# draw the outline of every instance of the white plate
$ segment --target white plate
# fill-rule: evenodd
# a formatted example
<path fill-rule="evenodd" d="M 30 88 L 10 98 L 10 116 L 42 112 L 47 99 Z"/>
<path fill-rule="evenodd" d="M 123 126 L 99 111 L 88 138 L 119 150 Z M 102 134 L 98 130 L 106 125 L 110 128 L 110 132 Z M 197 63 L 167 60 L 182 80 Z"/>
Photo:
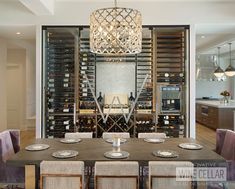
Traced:
<path fill-rule="evenodd" d="M 154 155 L 160 157 L 167 158 L 171 158 L 178 157 L 179 156 L 177 152 L 170 150 L 156 150 L 158 151 L 154 151 L 153 154 Z"/>
<path fill-rule="evenodd" d="M 113 138 L 109 138 L 107 139 L 104 140 L 109 143 L 113 143 Z M 120 138 L 120 142 L 123 143 L 125 143 L 127 140 L 123 138 Z"/>
<path fill-rule="evenodd" d="M 32 144 L 34 145 L 30 145 L 24 148 L 27 150 L 30 151 L 39 151 L 44 150 L 49 148 L 49 145 L 45 144 Z"/>
<path fill-rule="evenodd" d="M 166 140 L 164 139 L 160 139 L 162 138 L 157 139 L 156 137 L 156 139 L 152 138 L 145 138 L 144 140 L 145 142 L 154 143 L 162 143 Z"/>
<path fill-rule="evenodd" d="M 75 143 L 77 143 L 81 141 L 81 139 L 69 138 L 64 138 L 60 140 L 60 142 L 68 144 Z"/>
<path fill-rule="evenodd" d="M 125 151 L 116 152 L 112 151 L 107 151 L 109 152 L 105 152 L 104 155 L 106 158 L 116 159 L 120 159 L 127 158 L 129 155 L 129 153 Z"/>
<path fill-rule="evenodd" d="M 204 147 L 196 143 L 181 143 L 180 145 L 179 143 L 179 147 L 183 148 L 184 149 L 195 150 L 199 150 L 203 148 Z"/>
<path fill-rule="evenodd" d="M 70 150 L 60 150 L 62 151 L 57 151 L 52 154 L 53 157 L 64 159 L 65 158 L 69 158 L 77 156 L 79 153 L 78 151 Z"/>

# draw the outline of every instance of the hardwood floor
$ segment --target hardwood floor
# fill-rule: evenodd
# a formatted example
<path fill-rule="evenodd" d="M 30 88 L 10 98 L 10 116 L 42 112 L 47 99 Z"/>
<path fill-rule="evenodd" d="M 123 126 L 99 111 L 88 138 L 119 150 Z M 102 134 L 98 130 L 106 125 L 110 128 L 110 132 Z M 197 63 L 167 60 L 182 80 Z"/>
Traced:
<path fill-rule="evenodd" d="M 216 139 L 216 134 L 215 130 L 209 128 L 202 125 L 198 123 L 196 123 L 196 140 L 197 140 L 206 146 L 211 149 L 215 149 Z"/>
<path fill-rule="evenodd" d="M 216 134 L 215 131 L 200 124 L 196 123 L 196 138 L 199 142 L 203 143 L 203 144 L 211 149 L 215 149 Z M 21 148 L 23 148 L 28 145 L 32 143 L 35 137 L 35 132 L 34 130 L 30 130 L 28 131 L 21 131 Z"/>

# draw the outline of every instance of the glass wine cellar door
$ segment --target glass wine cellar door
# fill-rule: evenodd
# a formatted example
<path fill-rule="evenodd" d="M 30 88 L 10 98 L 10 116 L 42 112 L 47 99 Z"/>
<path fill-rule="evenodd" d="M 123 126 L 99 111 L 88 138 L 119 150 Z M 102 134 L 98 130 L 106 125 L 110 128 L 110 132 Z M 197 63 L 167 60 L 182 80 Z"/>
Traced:
<path fill-rule="evenodd" d="M 42 110 L 43 121 L 42 125 L 43 129 L 42 137 L 49 138 L 62 138 L 66 132 L 93 132 L 93 137 L 101 137 L 103 132 L 129 132 L 132 137 L 137 137 L 139 132 L 164 132 L 170 137 L 185 137 L 188 126 L 188 114 L 186 106 L 186 101 L 188 97 L 187 77 L 188 69 L 188 26 L 172 27 L 143 27 L 142 53 L 136 55 L 118 56 L 102 56 L 91 53 L 89 49 L 89 27 L 73 26 L 69 27 L 43 26 L 43 44 L 42 48 L 43 56 L 43 78 L 42 85 L 43 89 L 42 98 L 43 99 Z"/>

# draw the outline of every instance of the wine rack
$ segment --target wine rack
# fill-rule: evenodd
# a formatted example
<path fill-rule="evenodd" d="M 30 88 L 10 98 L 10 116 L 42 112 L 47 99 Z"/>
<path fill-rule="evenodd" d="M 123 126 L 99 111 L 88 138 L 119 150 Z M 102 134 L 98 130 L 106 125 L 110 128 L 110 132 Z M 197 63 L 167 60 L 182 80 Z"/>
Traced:
<path fill-rule="evenodd" d="M 181 137 L 185 136 L 186 129 L 185 122 L 185 108 L 183 105 L 185 101 L 185 85 L 186 87 L 185 78 L 185 73 L 186 67 L 185 63 L 186 55 L 186 28 L 182 27 L 166 28 L 156 28 L 154 31 L 155 50 L 156 49 L 155 55 L 156 67 L 156 81 L 157 85 L 156 89 L 158 90 L 157 95 L 160 99 L 157 99 L 157 104 L 161 107 L 158 107 L 158 111 L 157 132 L 164 132 L 170 137 Z M 173 99 L 174 94 L 173 94 L 175 89 L 179 89 L 179 92 L 175 91 L 178 95 Z M 162 88 L 166 90 L 171 90 L 171 92 L 161 90 Z"/>
<path fill-rule="evenodd" d="M 136 85 L 137 91 L 140 91 L 142 85 L 146 76 L 147 75 L 149 76 L 148 77 L 138 99 L 137 106 L 137 113 L 152 113 L 153 109 L 153 57 L 153 51 L 152 53 L 153 47 L 152 38 L 152 34 L 151 30 L 147 29 L 145 29 L 143 34 L 142 43 L 142 52 L 138 54 L 137 53 L 136 68 L 137 66 L 136 73 Z"/>
<path fill-rule="evenodd" d="M 187 37 L 187 26 L 161 27 L 156 26 L 147 27 L 143 27 L 142 44 L 142 52 L 135 55 L 118 56 L 106 55 L 97 55 L 90 52 L 89 39 L 89 27 L 60 27 L 44 26 L 43 29 L 43 79 L 43 125 L 44 137 L 64 137 L 64 132 L 93 132 L 93 137 L 101 137 L 103 132 L 130 132 L 131 136 L 136 137 L 139 132 L 164 132 L 170 137 L 180 137 L 185 136 L 186 130 L 186 112 L 185 107 L 187 83 L 186 78 L 186 70 L 187 66 L 186 59 L 188 38 Z M 130 119 L 127 123 L 124 116 L 119 112 L 111 113 L 105 123 L 104 122 L 93 97 L 92 90 L 97 97 L 97 92 L 101 92 L 99 103 L 102 109 L 108 105 L 104 105 L 104 92 L 99 90 L 97 87 L 99 67 L 96 67 L 97 64 L 118 63 L 132 63 L 133 77 L 135 73 L 135 86 L 129 95 L 129 104 L 124 104 L 130 112 L 130 107 L 137 97 L 139 91 L 141 90 L 138 100 Z M 182 96 L 178 99 L 172 99 L 170 105 L 180 111 L 177 112 L 163 112 L 164 108 L 160 103 L 165 103 L 167 111 L 168 111 L 168 98 L 162 100 L 158 90 L 162 85 L 179 87 L 182 92 Z M 146 81 L 142 88 L 147 74 L 148 76 Z M 180 104 L 180 108 L 176 107 Z"/>
<path fill-rule="evenodd" d="M 127 124 L 122 114 L 114 114 L 110 116 L 109 116 L 106 122 L 104 124 L 102 117 L 99 115 L 97 115 L 97 137 L 102 137 L 102 133 L 105 132 L 129 132 L 132 137 L 134 136 L 135 132 L 135 127 L 134 116 L 131 116 L 131 117 Z"/>
<path fill-rule="evenodd" d="M 45 137 L 51 138 L 56 137 L 64 137 L 64 132 L 74 132 L 73 116 L 74 110 L 74 93 L 75 89 L 74 82 L 74 58 L 75 44 L 74 35 L 69 32 L 65 30 L 57 31 L 53 29 L 48 29 L 45 33 L 46 48 L 45 63 L 46 64 L 45 69 L 45 108 Z"/>
<path fill-rule="evenodd" d="M 79 74 L 79 82 L 78 89 L 79 93 L 77 101 L 79 105 L 78 110 L 79 114 L 90 114 L 95 112 L 96 106 L 90 87 L 89 87 L 87 79 L 88 79 L 92 89 L 95 94 L 95 84 L 96 70 L 95 63 L 96 59 L 95 54 L 91 53 L 90 51 L 89 42 L 89 38 L 87 37 L 87 33 L 88 33 L 87 29 L 84 29 L 80 31 L 79 45 L 79 66 L 78 70 Z"/>
<path fill-rule="evenodd" d="M 185 34 L 185 29 L 183 28 L 177 28 L 163 29 L 159 28 L 161 29 L 156 29 L 156 52 L 157 78 L 157 82 L 181 83 L 184 82 L 185 77 Z"/>

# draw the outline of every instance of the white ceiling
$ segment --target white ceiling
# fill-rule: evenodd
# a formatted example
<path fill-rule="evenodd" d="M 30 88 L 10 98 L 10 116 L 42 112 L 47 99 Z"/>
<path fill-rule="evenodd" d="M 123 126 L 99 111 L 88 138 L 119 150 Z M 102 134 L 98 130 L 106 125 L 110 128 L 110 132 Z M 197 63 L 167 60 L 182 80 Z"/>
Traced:
<path fill-rule="evenodd" d="M 234 21 L 234 25 L 222 24 L 217 25 L 215 24 L 197 24 L 196 27 L 196 48 L 198 51 L 205 52 L 211 51 L 211 50 L 216 52 L 216 48 L 217 46 L 225 44 L 229 42 L 234 41 L 234 47 L 235 45 L 235 19 Z M 6 38 L 9 39 L 35 39 L 35 35 L 36 31 L 35 26 L 1 26 L 0 24 L 0 37 Z M 231 2 L 235 2 L 235 0 L 117 0 L 118 4 L 120 2 L 133 2 L 131 3 L 138 2 L 180 2 L 218 2 L 222 3 Z M 76 2 L 114 2 L 114 0 L 55 0 L 55 2 L 61 2 L 65 3 Z M 3 3 L 10 2 L 15 2 L 19 3 L 19 0 L 0 0 L 0 2 L 5 2 Z M 21 32 L 21 35 L 16 35 L 16 32 Z M 206 38 L 201 38 L 202 34 Z M 226 47 L 221 50 L 222 51 L 226 49 Z"/>

